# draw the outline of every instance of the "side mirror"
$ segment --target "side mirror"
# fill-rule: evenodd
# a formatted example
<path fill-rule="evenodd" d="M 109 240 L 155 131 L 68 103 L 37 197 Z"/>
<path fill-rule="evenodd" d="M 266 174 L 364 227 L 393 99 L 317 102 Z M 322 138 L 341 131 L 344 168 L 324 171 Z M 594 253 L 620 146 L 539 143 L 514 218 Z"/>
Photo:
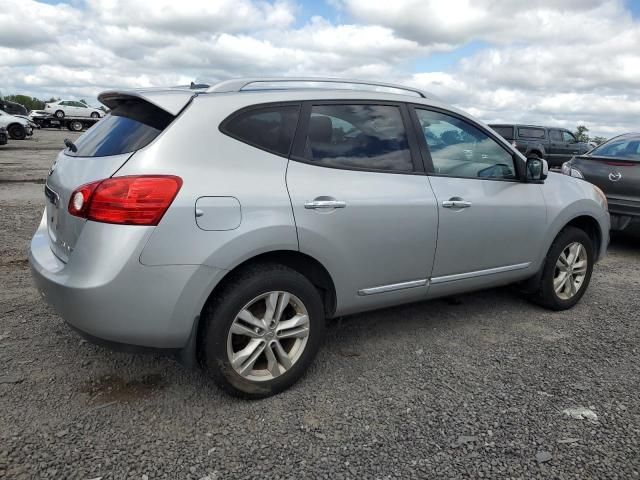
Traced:
<path fill-rule="evenodd" d="M 526 177 L 527 181 L 536 182 L 544 181 L 548 175 L 548 164 L 546 160 L 536 157 L 532 157 L 527 159 L 526 166 Z"/>

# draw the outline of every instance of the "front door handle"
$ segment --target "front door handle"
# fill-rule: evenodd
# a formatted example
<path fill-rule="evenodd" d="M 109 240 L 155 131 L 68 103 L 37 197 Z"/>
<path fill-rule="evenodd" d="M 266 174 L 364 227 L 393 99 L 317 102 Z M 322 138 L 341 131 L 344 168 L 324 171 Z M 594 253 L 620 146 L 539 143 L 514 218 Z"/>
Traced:
<path fill-rule="evenodd" d="M 455 197 L 454 198 L 442 202 L 442 206 L 445 208 L 459 209 L 460 208 L 467 208 L 471 207 L 472 203 L 470 201 L 466 201 Z"/>
<path fill-rule="evenodd" d="M 306 209 L 312 209 L 333 208 L 346 208 L 346 202 L 333 199 L 320 200 L 316 199 L 316 200 L 305 202 L 304 207 Z"/>

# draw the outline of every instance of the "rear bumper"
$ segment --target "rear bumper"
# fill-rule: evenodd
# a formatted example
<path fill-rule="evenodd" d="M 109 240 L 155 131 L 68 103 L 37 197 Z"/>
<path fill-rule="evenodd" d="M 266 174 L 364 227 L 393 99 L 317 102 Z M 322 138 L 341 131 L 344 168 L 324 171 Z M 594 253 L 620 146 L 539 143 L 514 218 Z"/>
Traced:
<path fill-rule="evenodd" d="M 30 243 L 29 259 L 35 284 L 43 296 L 55 309 L 66 322 L 89 337 L 114 343 L 165 349 L 180 349 L 187 345 L 194 324 L 211 290 L 223 275 L 223 271 L 199 265 L 144 266 L 139 261 L 139 255 L 154 227 L 119 226 L 87 222 L 75 246 L 75 250 L 68 263 L 61 262 L 51 251 L 45 216 Z"/>

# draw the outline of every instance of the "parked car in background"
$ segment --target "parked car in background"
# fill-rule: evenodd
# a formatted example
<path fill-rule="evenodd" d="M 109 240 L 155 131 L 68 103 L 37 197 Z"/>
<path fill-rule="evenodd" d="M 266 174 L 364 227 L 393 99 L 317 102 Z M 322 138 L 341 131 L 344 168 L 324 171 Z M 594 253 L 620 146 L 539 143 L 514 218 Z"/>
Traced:
<path fill-rule="evenodd" d="M 21 104 L 3 99 L 0 99 L 0 109 L 7 113 L 11 115 L 28 115 L 28 109 Z"/>
<path fill-rule="evenodd" d="M 293 384 L 309 366 L 322 343 L 326 318 L 518 282 L 535 301 L 555 311 L 573 307 L 586 292 L 594 265 L 606 252 L 610 221 L 603 193 L 587 182 L 548 171 L 544 159 L 526 158 L 481 122 L 419 90 L 393 85 L 340 79 L 233 79 L 209 88 L 103 92 L 98 99 L 113 111 L 58 155 L 45 183 L 46 210 L 31 243 L 29 258 L 37 287 L 67 322 L 91 340 L 181 351 L 183 360 L 198 361 L 221 387 L 234 394 L 254 398 L 276 394 Z M 336 84 L 353 84 L 351 89 L 340 89 Z"/>
<path fill-rule="evenodd" d="M 611 139 L 592 150 L 586 154 L 577 156 L 565 163 L 562 167 L 562 172 L 568 175 L 586 180 L 602 189 L 607 197 L 612 229 L 617 230 L 623 230 L 631 224 L 640 224 L 640 133 L 629 133 Z"/>
<path fill-rule="evenodd" d="M 560 167 L 562 163 L 570 159 L 575 155 L 583 154 L 591 149 L 588 143 L 579 142 L 571 131 L 561 128 L 514 124 L 491 124 L 490 127 L 509 142 L 527 157 L 535 157 L 547 159 L 550 167 Z"/>
<path fill-rule="evenodd" d="M 6 128 L 11 139 L 21 140 L 33 134 L 33 129 L 28 119 L 26 119 L 11 115 L 1 110 L 0 111 L 0 127 Z"/>
<path fill-rule="evenodd" d="M 8 133 L 5 127 L 0 127 L 0 145 L 4 145 L 8 143 Z"/>
<path fill-rule="evenodd" d="M 58 118 L 71 117 L 83 117 L 100 118 L 104 116 L 104 112 L 97 108 L 90 107 L 82 102 L 78 101 L 65 100 L 61 100 L 56 102 L 50 102 L 45 104 L 45 112 L 52 114 Z"/>

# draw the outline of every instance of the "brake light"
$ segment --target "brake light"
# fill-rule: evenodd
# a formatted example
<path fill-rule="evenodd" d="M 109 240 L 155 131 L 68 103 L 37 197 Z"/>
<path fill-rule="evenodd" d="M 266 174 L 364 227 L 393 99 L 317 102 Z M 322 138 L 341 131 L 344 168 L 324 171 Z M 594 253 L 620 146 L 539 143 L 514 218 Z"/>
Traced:
<path fill-rule="evenodd" d="M 158 224 L 180 189 L 182 185 L 182 179 L 176 176 L 160 175 L 147 175 L 143 176 L 128 176 L 109 178 L 81 186 L 72 193 L 69 203 L 68 210 L 71 215 L 102 223 L 154 226 Z"/>

